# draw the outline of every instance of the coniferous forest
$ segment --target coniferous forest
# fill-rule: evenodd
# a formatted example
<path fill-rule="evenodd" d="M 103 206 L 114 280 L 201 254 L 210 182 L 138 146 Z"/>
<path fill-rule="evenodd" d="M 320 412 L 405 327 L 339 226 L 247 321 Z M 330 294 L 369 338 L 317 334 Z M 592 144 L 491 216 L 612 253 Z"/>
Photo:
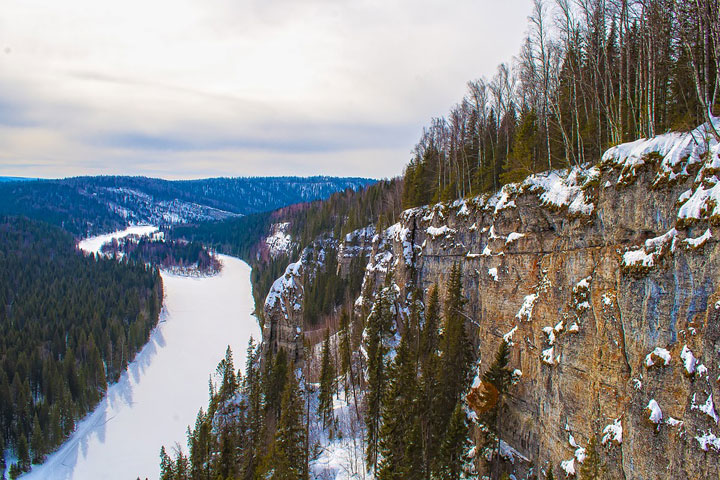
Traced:
<path fill-rule="evenodd" d="M 157 323 L 162 300 L 162 284 L 157 270 L 139 262 L 85 256 L 76 249 L 73 237 L 54 226 L 17 217 L 1 217 L 0 222 L 0 373 L 0 451 L 11 448 L 18 460 L 11 468 L 11 476 L 26 471 L 32 463 L 41 462 L 46 454 L 54 450 L 73 430 L 76 422 L 94 407 L 103 396 L 108 384 L 117 380 L 128 364 L 147 341 L 151 330 Z M 0 472 L 4 471 L 4 458 L 0 456 Z"/>

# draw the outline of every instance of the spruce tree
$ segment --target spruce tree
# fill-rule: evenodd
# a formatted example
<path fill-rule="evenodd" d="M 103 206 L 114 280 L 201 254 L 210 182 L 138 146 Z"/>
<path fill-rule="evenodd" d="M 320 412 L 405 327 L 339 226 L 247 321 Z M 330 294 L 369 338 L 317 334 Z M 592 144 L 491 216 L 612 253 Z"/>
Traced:
<path fill-rule="evenodd" d="M 45 450 L 45 442 L 44 435 L 42 431 L 38 417 L 35 414 L 33 422 L 33 427 L 31 440 L 32 458 L 34 463 L 38 464 L 42 462 L 44 458 Z"/>
<path fill-rule="evenodd" d="M 162 446 L 160 452 L 160 480 L 173 480 L 174 476 L 174 463 L 167 453 L 164 446 Z"/>
<path fill-rule="evenodd" d="M 288 376 L 288 361 L 286 352 L 284 348 L 280 348 L 274 357 L 269 356 L 266 360 L 267 370 L 266 374 L 264 375 L 265 407 L 269 414 L 276 418 L 280 416 L 282 393 L 285 387 L 285 382 Z"/>
<path fill-rule="evenodd" d="M 351 358 L 350 335 L 349 315 L 347 310 L 343 309 L 340 316 L 339 342 L 340 372 L 342 375 L 347 376 L 350 368 Z"/>
<path fill-rule="evenodd" d="M 301 480 L 306 478 L 305 471 L 305 456 L 304 447 L 306 434 L 303 421 L 304 408 L 300 390 L 294 371 L 290 367 L 282 398 L 281 412 L 275 437 L 274 446 L 271 451 L 270 470 L 271 474 L 269 478 L 273 480 Z"/>
<path fill-rule="evenodd" d="M 458 480 L 465 477 L 470 471 L 471 460 L 469 456 L 469 452 L 471 445 L 466 417 L 462 403 L 458 402 L 453 410 L 448 427 L 443 440 L 437 462 L 437 468 L 440 478 L 451 480 Z"/>
<path fill-rule="evenodd" d="M 493 463 L 496 464 L 498 460 L 497 452 L 499 448 L 501 429 L 500 423 L 502 418 L 502 411 L 504 407 L 504 400 L 511 384 L 512 374 L 508 366 L 509 362 L 509 344 L 503 340 L 499 347 L 494 360 L 490 367 L 483 375 L 483 390 L 480 396 L 480 400 L 482 412 L 479 419 L 491 434 L 486 440 L 494 448 Z"/>
<path fill-rule="evenodd" d="M 444 432 L 446 428 L 456 404 L 460 401 L 470 384 L 470 369 L 473 359 L 469 340 L 466 330 L 464 308 L 466 301 L 462 294 L 462 274 L 460 265 L 456 263 L 452 267 L 448 281 L 446 297 L 444 308 L 445 324 L 444 333 L 441 340 L 441 356 L 439 364 L 439 370 L 436 374 L 439 382 L 440 390 L 436 400 L 437 426 L 438 432 Z"/>
<path fill-rule="evenodd" d="M 331 352 L 329 329 L 326 329 L 325 339 L 323 344 L 322 353 L 318 413 L 322 420 L 323 428 L 326 428 L 332 424 L 333 416 L 333 397 L 335 377 L 335 369 L 333 363 Z"/>
<path fill-rule="evenodd" d="M 27 439 L 25 435 L 21 434 L 18 441 L 16 448 L 16 452 L 18 457 L 18 466 L 21 471 L 26 472 L 30 467 L 31 461 L 30 457 L 30 453 Z"/>
<path fill-rule="evenodd" d="M 365 342 L 365 347 L 367 354 L 367 391 L 365 395 L 366 407 L 365 417 L 367 432 L 367 438 L 366 459 L 368 467 L 374 471 L 377 470 L 380 431 L 382 416 L 382 408 L 388 384 L 387 357 L 390 347 L 389 343 L 394 333 L 395 292 L 391 273 L 388 273 L 384 285 L 377 298 L 367 319 Z"/>
<path fill-rule="evenodd" d="M 417 413 L 416 409 L 418 392 L 416 363 L 409 339 L 411 333 L 407 332 L 403 336 L 395 359 L 389 372 L 390 383 L 387 394 L 387 398 L 383 405 L 382 424 L 380 431 L 380 453 L 382 457 L 377 475 L 378 480 L 406 480 L 422 478 L 422 470 L 416 467 L 422 463 L 422 443 L 419 429 L 416 428 Z"/>
<path fill-rule="evenodd" d="M 264 422 L 263 421 L 262 395 L 260 381 L 260 368 L 258 364 L 258 353 L 252 336 L 248 343 L 245 372 L 243 380 L 243 392 L 247 402 L 247 447 L 241 450 L 241 465 L 245 480 L 250 480 L 254 478 L 259 462 L 259 453 L 262 447 Z"/>
<path fill-rule="evenodd" d="M 438 332 L 440 321 L 440 305 L 437 285 L 434 285 L 429 288 L 427 305 L 425 309 L 425 316 L 423 325 L 421 330 L 420 347 L 421 363 L 425 364 L 427 359 L 431 356 L 437 353 L 438 347 Z"/>

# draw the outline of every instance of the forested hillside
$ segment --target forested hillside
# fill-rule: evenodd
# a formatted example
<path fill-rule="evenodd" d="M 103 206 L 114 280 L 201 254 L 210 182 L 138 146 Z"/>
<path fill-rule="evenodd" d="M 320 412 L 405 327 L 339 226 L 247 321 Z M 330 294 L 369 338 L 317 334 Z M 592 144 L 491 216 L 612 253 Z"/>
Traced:
<path fill-rule="evenodd" d="M 208 411 L 201 411 L 189 437 L 189 456 L 161 453 L 162 480 L 199 478 L 336 479 L 390 479 L 709 478 L 717 473 L 720 440 L 717 432 L 718 318 L 717 246 L 720 88 L 720 5 L 717 0 L 626 2 L 538 0 L 530 18 L 528 36 L 516 59 L 499 67 L 495 77 L 469 82 L 467 96 L 444 118 L 434 119 L 422 135 L 404 175 L 403 213 L 355 224 L 342 209 L 328 229 L 314 229 L 313 217 L 305 212 L 288 224 L 282 216 L 257 222 L 262 241 L 246 251 L 254 261 L 264 315 L 262 345 L 250 347 L 244 376 L 233 371 L 231 351 L 219 365 Z M 334 289 L 338 278 L 352 284 L 351 261 L 366 263 L 361 287 L 341 299 Z M 334 211 L 332 198 L 318 211 Z M 260 262 L 265 255 L 282 261 Z"/>
<path fill-rule="evenodd" d="M 176 226 L 168 233 L 172 237 L 200 242 L 221 252 L 237 256 L 247 261 L 253 268 L 252 272 L 253 292 L 257 307 L 256 312 L 262 320 L 262 306 L 272 284 L 283 272 L 291 260 L 322 234 L 338 240 L 348 234 L 369 224 L 388 225 L 396 221 L 401 210 L 402 181 L 395 179 L 381 181 L 359 190 L 348 189 L 331 195 L 327 200 L 293 205 L 273 211 L 219 221 Z M 313 288 L 320 292 L 317 296 L 323 296 L 328 284 L 337 287 L 343 282 L 337 275 L 337 267 L 322 270 L 329 274 L 319 277 L 320 282 L 313 282 Z M 334 293 L 326 300 L 318 299 L 317 311 L 327 311 L 335 307 L 335 297 L 345 297 L 344 293 Z M 363 270 L 365 262 L 358 262 L 358 269 Z M 282 242 L 275 241 L 281 236 Z"/>
<path fill-rule="evenodd" d="M 0 214 L 23 215 L 57 225 L 80 237 L 118 229 L 130 223 L 142 224 L 167 225 L 223 219 L 276 209 L 291 204 L 326 198 L 334 192 L 348 189 L 358 189 L 375 181 L 368 179 L 352 178 L 318 177 L 303 178 L 293 177 L 221 178 L 185 181 L 171 181 L 142 177 L 78 177 L 59 180 L 47 180 L 27 182 L 0 182 Z"/>
<path fill-rule="evenodd" d="M 27 470 L 32 462 L 39 462 L 60 444 L 74 428 L 75 422 L 92 409 L 102 397 L 109 382 L 115 382 L 144 344 L 158 320 L 162 299 L 162 285 L 157 270 L 138 262 L 84 256 L 76 249 L 74 239 L 60 228 L 18 217 L 0 217 L 0 373 L 0 453 L 10 448 L 17 458 L 17 463 L 11 467 L 11 475 Z M 0 472 L 4 471 L 4 455 L 0 455 Z"/>

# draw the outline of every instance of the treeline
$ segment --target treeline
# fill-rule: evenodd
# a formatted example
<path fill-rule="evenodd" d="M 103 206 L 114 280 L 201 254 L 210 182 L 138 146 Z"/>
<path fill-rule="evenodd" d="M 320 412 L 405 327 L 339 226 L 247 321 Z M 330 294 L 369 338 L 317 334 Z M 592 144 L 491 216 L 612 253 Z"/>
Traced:
<path fill-rule="evenodd" d="M 687 130 L 709 120 L 713 112 L 720 115 L 720 1 L 714 0 L 535 0 L 527 38 L 513 62 L 501 64 L 493 78 L 469 81 L 467 94 L 445 117 L 435 118 L 423 132 L 405 174 L 404 206 L 410 207 L 494 191 L 504 184 L 521 180 L 534 172 L 598 161 L 603 151 L 610 146 L 642 137 L 650 137 L 668 130 Z"/>
<path fill-rule="evenodd" d="M 0 452 L 10 449 L 19 460 L 11 468 L 11 476 L 16 476 L 30 467 L 31 462 L 40 462 L 72 432 L 76 421 L 93 408 L 103 396 L 108 383 L 116 380 L 146 341 L 157 322 L 162 298 L 162 284 L 157 271 L 138 262 L 86 257 L 76 250 L 73 237 L 55 227 L 19 217 L 0 217 L 0 366 Z M 0 472 L 4 471 L 4 455 L 0 455 Z"/>
<path fill-rule="evenodd" d="M 101 252 L 116 256 L 123 254 L 131 261 L 150 264 L 157 267 L 167 268 L 176 267 L 194 269 L 202 273 L 210 273 L 218 271 L 220 267 L 218 260 L 211 255 L 200 242 L 189 242 L 182 240 L 158 240 L 144 237 L 136 238 L 130 236 L 118 240 L 116 239 L 102 246 Z"/>

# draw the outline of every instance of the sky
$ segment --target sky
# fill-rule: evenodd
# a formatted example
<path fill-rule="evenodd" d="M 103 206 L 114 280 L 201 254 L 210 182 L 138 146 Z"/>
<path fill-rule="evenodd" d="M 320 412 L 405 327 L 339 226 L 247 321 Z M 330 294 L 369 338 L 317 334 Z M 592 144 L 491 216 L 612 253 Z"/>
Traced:
<path fill-rule="evenodd" d="M 509 61 L 521 48 L 532 0 L 125 0 L 116 3 L 103 0 L 0 0 L 0 175 L 52 178 L 80 175 L 144 175 L 171 179 L 260 175 L 328 175 L 385 178 L 401 174 L 423 129 L 433 116 L 443 115 L 463 97 L 467 80 L 492 76 L 499 63 Z"/>

